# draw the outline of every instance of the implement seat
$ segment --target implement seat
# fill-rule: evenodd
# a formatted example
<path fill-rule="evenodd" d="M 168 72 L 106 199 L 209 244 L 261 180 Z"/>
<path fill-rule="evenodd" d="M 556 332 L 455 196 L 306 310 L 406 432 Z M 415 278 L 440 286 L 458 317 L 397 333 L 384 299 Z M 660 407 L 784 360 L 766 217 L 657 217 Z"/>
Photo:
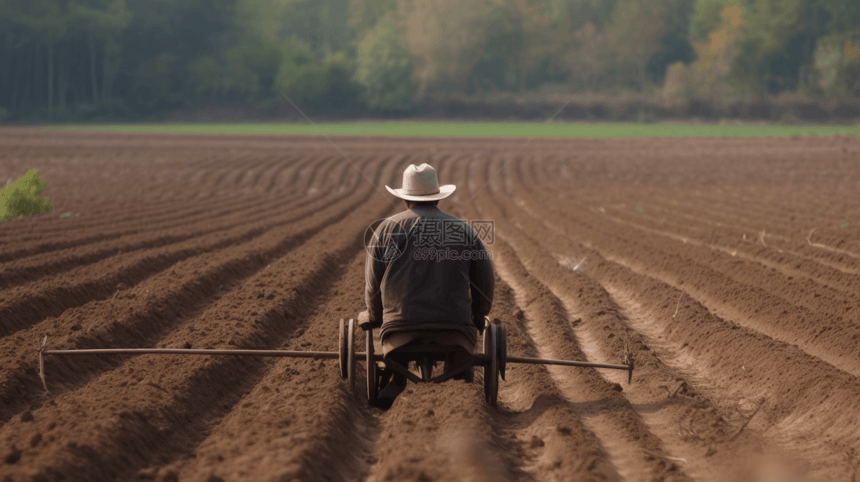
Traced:
<path fill-rule="evenodd" d="M 405 376 L 415 382 L 441 382 L 452 378 L 461 379 L 471 382 L 474 359 L 472 355 L 474 345 L 464 333 L 457 331 L 435 331 L 396 332 L 382 339 L 383 356 L 386 368 Z M 421 378 L 408 371 L 408 363 L 415 361 L 421 374 Z M 442 374 L 434 378 L 432 374 L 433 367 L 439 362 L 444 362 Z"/>

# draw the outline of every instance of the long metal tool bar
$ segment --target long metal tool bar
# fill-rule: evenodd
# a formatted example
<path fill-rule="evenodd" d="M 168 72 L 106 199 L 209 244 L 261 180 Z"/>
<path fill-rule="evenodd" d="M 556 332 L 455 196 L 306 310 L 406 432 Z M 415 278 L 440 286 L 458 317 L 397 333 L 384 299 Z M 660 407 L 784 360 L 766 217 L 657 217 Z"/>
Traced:
<path fill-rule="evenodd" d="M 66 350 L 44 350 L 43 355 L 76 355 L 99 354 L 162 354 L 167 355 L 171 354 L 186 355 L 233 355 L 279 357 L 330 359 L 337 359 L 340 355 L 336 352 L 269 350 L 214 349 L 183 349 L 161 348 L 135 348 L 133 349 L 88 349 Z"/>
<path fill-rule="evenodd" d="M 604 368 L 610 369 L 629 370 L 630 366 L 622 364 L 608 364 L 604 363 L 588 362 L 561 360 L 538 358 L 514 357 L 508 356 L 506 359 L 507 363 L 537 364 L 548 365 L 556 365 L 581 367 Z"/>
<path fill-rule="evenodd" d="M 336 352 L 308 351 L 267 350 L 215 349 L 184 349 L 162 348 L 135 348 L 131 349 L 87 349 L 65 350 L 43 350 L 42 355 L 77 355 L 100 354 L 152 354 L 205 355 L 224 356 L 231 355 L 327 359 L 338 359 L 340 355 Z M 539 358 L 517 357 L 508 356 L 506 359 L 507 363 L 535 364 L 601 368 L 628 370 L 630 366 L 622 364 L 612 364 Z M 475 355 L 475 360 L 480 363 L 486 363 L 487 359 L 484 355 Z M 366 352 L 356 352 L 355 356 L 360 361 L 366 358 Z M 379 354 L 374 354 L 375 361 L 383 361 L 383 356 Z"/>
<path fill-rule="evenodd" d="M 82 355 L 105 354 L 146 354 L 179 355 L 244 356 L 282 357 L 324 359 L 338 359 L 341 355 L 337 352 L 307 351 L 220 349 L 187 349 L 165 348 L 130 348 L 96 349 L 52 350 L 45 349 L 48 337 L 44 337 L 39 344 L 39 373 L 44 389 L 48 391 L 44 375 L 44 355 Z M 632 365 L 599 363 L 539 358 L 517 357 L 506 357 L 506 363 L 536 364 L 599 368 L 626 370 L 629 371 L 628 382 L 632 376 Z M 474 355 L 475 364 L 485 364 L 489 361 L 486 355 Z M 354 355 L 358 361 L 366 359 L 366 352 L 356 352 Z M 374 361 L 385 361 L 382 354 L 374 354 Z"/>

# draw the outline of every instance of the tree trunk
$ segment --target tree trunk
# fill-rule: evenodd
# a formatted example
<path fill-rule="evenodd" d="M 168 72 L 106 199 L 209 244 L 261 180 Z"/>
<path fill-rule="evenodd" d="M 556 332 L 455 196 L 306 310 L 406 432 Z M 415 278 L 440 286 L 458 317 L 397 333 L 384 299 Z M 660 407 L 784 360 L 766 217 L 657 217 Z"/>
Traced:
<path fill-rule="evenodd" d="M 90 72 L 93 102 L 94 103 L 98 102 L 98 90 L 96 72 L 96 56 L 95 45 L 92 34 L 88 32 L 87 38 L 89 50 L 90 62 Z"/>
<path fill-rule="evenodd" d="M 7 105 L 11 106 L 11 104 L 6 103 L 5 93 L 8 93 L 11 89 L 11 84 L 13 79 L 12 64 L 14 57 L 12 51 L 4 46 L 3 47 L 3 60 L 2 64 L 4 67 L 3 72 L 4 76 L 2 84 L 0 84 L 0 92 L 4 92 L 4 96 L 0 96 L 0 105 Z"/>
<path fill-rule="evenodd" d="M 108 71 L 109 53 L 109 49 L 106 47 L 104 55 L 103 69 L 102 92 L 101 99 L 110 99 L 109 90 L 109 80 L 110 76 Z"/>
<path fill-rule="evenodd" d="M 60 107 L 64 108 L 66 104 L 66 93 L 67 88 L 66 81 L 66 73 L 65 66 L 63 62 L 63 51 L 62 47 L 58 53 L 58 65 L 59 69 L 58 76 L 58 99 Z"/>
<path fill-rule="evenodd" d="M 33 67 L 33 73 L 29 81 L 33 83 L 34 91 L 32 102 L 34 108 L 40 107 L 42 101 L 46 100 L 40 96 L 44 93 L 44 90 L 40 89 L 38 85 L 38 79 L 43 78 L 44 73 L 40 70 L 43 66 L 40 57 L 40 45 L 36 45 L 34 48 Z"/>
<path fill-rule="evenodd" d="M 14 64 L 16 68 L 15 74 L 12 81 L 13 82 L 12 93 L 9 103 L 9 107 L 12 112 L 15 112 L 17 103 L 18 90 L 20 83 L 21 74 L 22 66 L 22 61 L 15 58 L 19 56 L 12 56 L 11 58 L 18 61 Z"/>
<path fill-rule="evenodd" d="M 48 70 L 48 110 L 49 114 L 52 113 L 53 107 L 54 94 L 53 83 L 54 78 L 53 71 L 53 45 L 49 44 L 47 46 Z"/>
<path fill-rule="evenodd" d="M 525 76 L 523 64 L 524 64 L 523 53 L 519 51 L 517 58 L 518 81 L 518 85 L 517 87 L 518 93 L 522 93 L 525 88 Z"/>
<path fill-rule="evenodd" d="M 25 57 L 28 61 L 28 62 L 24 70 L 24 88 L 19 105 L 19 112 L 22 112 L 27 105 L 29 93 L 29 88 L 32 82 L 28 81 L 34 77 L 32 76 L 28 78 L 28 74 L 31 74 L 31 67 L 34 63 L 32 55 L 28 55 Z"/>

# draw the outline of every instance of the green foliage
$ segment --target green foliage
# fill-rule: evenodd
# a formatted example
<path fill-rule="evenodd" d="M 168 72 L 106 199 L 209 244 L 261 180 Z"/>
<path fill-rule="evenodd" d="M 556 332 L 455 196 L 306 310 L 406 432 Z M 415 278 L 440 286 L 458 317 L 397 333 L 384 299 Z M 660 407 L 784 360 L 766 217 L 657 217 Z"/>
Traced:
<path fill-rule="evenodd" d="M 733 3 L 738 4 L 740 0 L 696 0 L 690 24 L 689 31 L 691 41 L 695 43 L 702 43 L 708 41 L 708 35 L 719 27 L 721 23 L 721 14 L 726 6 Z"/>
<path fill-rule="evenodd" d="M 559 20 L 565 19 L 570 21 L 569 27 L 574 30 L 581 28 L 588 22 L 592 23 L 599 29 L 603 28 L 609 21 L 613 12 L 616 8 L 617 0 L 547 0 L 548 11 L 552 18 Z"/>
<path fill-rule="evenodd" d="M 329 110 L 344 106 L 357 97 L 359 90 L 354 81 L 347 57 L 342 53 L 337 53 L 326 56 L 322 63 L 317 63 L 314 59 L 309 45 L 296 39 L 292 39 L 285 44 L 281 62 L 271 89 L 283 94 L 300 107 L 322 110 Z"/>
<path fill-rule="evenodd" d="M 349 2 L 349 26 L 354 29 L 358 40 L 364 39 L 368 31 L 374 28 L 378 22 L 397 11 L 397 0 L 353 0 Z"/>
<path fill-rule="evenodd" d="M 522 23 L 522 19 L 516 9 L 506 5 L 502 7 L 494 8 L 488 18 L 489 23 L 486 35 L 486 44 L 474 66 L 467 87 L 470 92 L 482 93 L 481 92 L 507 91 L 518 90 L 520 83 L 519 63 L 517 58 L 510 53 L 524 50 L 525 44 L 525 34 Z"/>
<path fill-rule="evenodd" d="M 783 61 L 785 47 L 788 41 L 797 30 L 800 7 L 800 0 L 751 0 L 753 5 L 745 10 L 746 26 L 743 31 L 743 38 L 741 46 L 741 54 L 736 57 L 732 70 L 733 80 L 745 90 L 758 94 L 767 92 L 768 83 L 775 75 L 779 69 L 778 64 Z"/>
<path fill-rule="evenodd" d="M 746 12 L 736 1 L 726 5 L 720 13 L 721 20 L 717 28 L 711 31 L 706 42 L 696 44 L 698 59 L 694 66 L 693 87 L 698 95 L 718 99 L 729 93 L 729 79 L 743 44 L 744 29 L 748 26 Z"/>
<path fill-rule="evenodd" d="M 324 110 L 331 111 L 347 107 L 358 99 L 361 94 L 361 87 L 355 77 L 354 69 L 350 60 L 344 52 L 336 52 L 325 57 L 323 61 L 326 94 L 323 100 L 318 106 Z"/>
<path fill-rule="evenodd" d="M 860 29 L 854 31 L 829 35 L 818 40 L 814 58 L 814 77 L 815 87 L 821 92 L 830 96 L 849 96 L 860 97 Z"/>
<path fill-rule="evenodd" d="M 646 77 L 648 63 L 653 56 L 662 50 L 660 40 L 666 31 L 663 22 L 665 2 L 657 2 L 653 0 L 624 0 L 617 3 L 607 30 L 606 52 L 607 65 L 616 75 L 618 84 L 643 90 L 648 79 Z"/>
<path fill-rule="evenodd" d="M 663 87 L 662 94 L 664 98 L 671 103 L 682 103 L 686 101 L 694 95 L 693 88 L 693 83 L 691 78 L 692 72 L 692 67 L 688 68 L 683 62 L 677 62 L 668 66 Z"/>
<path fill-rule="evenodd" d="M 694 95 L 776 94 L 785 90 L 832 96 L 860 96 L 860 68 L 845 55 L 847 36 L 860 29 L 860 0 L 83 0 L 0 0 L 0 122 L 160 116 L 176 110 L 221 106 L 271 106 L 279 102 L 281 90 L 300 105 L 328 111 L 360 112 L 359 98 L 370 111 L 408 111 L 414 100 L 469 93 L 488 95 L 499 92 L 563 89 L 578 91 L 654 90 L 675 75 L 664 91 Z M 725 35 L 724 10 L 734 4 L 746 22 L 728 44 L 711 35 Z"/>
<path fill-rule="evenodd" d="M 131 13 L 128 9 L 125 0 L 109 0 L 105 2 L 93 2 L 88 5 L 80 3 L 69 3 L 66 19 L 66 26 L 74 32 L 81 33 L 90 32 L 103 39 L 112 38 L 125 29 L 131 20 Z"/>
<path fill-rule="evenodd" d="M 14 182 L 8 181 L 6 187 L 0 191 L 0 222 L 6 222 L 16 217 L 48 212 L 54 207 L 49 203 L 49 198 L 40 196 L 47 183 L 41 180 L 37 170 L 31 169 L 23 176 Z"/>
<path fill-rule="evenodd" d="M 664 10 L 661 20 L 665 27 L 664 32 L 660 40 L 659 50 L 649 60 L 647 69 L 650 77 L 657 81 L 662 80 L 668 66 L 673 63 L 678 62 L 690 63 L 697 58 L 690 40 L 689 26 L 696 0 L 670 0 Z"/>
<path fill-rule="evenodd" d="M 356 79 L 363 85 L 366 102 L 370 108 L 382 111 L 405 111 L 412 107 L 416 89 L 412 80 L 413 66 L 408 52 L 405 47 L 402 32 L 391 18 L 386 17 L 381 20 L 367 33 L 358 46 L 357 53 L 357 66 Z"/>

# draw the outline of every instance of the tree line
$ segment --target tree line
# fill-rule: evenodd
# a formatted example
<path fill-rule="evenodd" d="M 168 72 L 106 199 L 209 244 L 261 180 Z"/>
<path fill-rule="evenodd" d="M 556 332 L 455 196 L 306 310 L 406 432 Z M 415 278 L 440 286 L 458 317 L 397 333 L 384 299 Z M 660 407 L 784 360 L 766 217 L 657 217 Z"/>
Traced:
<path fill-rule="evenodd" d="M 309 112 L 409 113 L 420 100 L 446 94 L 484 96 L 492 94 L 550 91 L 581 92 L 637 92 L 677 103 L 694 98 L 717 100 L 740 96 L 766 96 L 788 92 L 833 98 L 860 97 L 860 3 L 856 0 L 134 0 L 0 0 L 0 120 L 69 120 L 102 117 L 131 118 L 213 106 L 244 106 L 265 111 L 283 104 L 285 97 Z"/>

